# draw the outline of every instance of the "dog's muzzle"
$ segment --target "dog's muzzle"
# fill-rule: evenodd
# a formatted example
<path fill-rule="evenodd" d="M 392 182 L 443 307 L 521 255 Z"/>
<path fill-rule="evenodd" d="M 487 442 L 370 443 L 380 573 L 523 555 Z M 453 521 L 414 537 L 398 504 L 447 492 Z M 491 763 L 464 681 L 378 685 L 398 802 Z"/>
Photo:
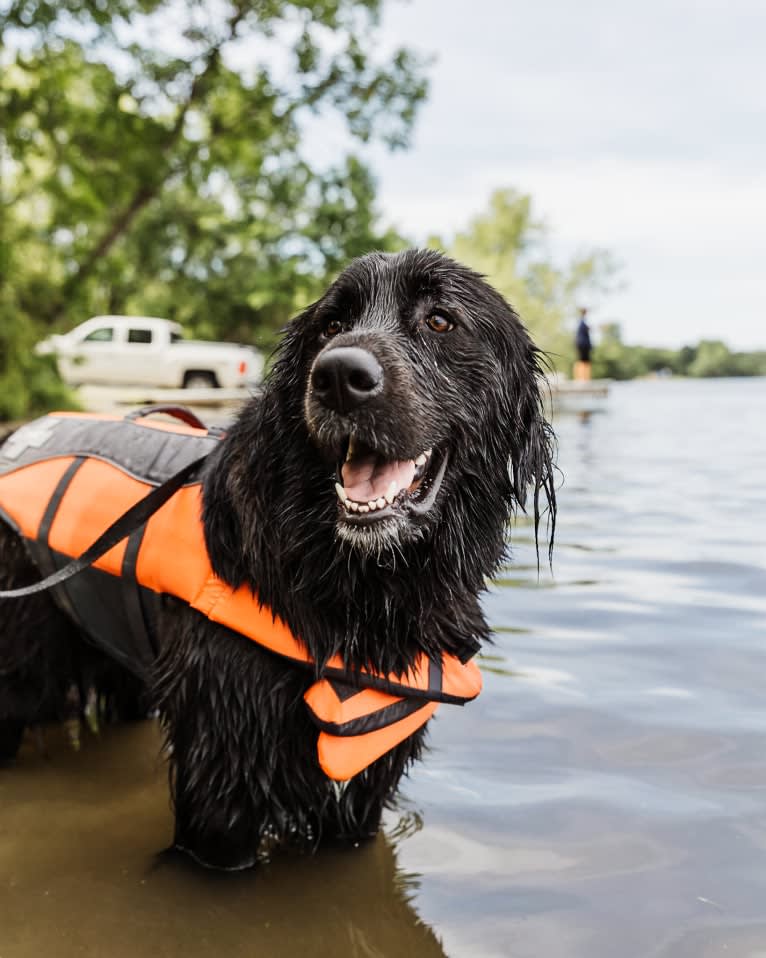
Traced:
<path fill-rule="evenodd" d="M 409 370 L 387 343 L 362 341 L 352 340 L 326 346 L 316 358 L 310 372 L 306 400 L 306 419 L 314 441 L 336 461 L 335 488 L 339 502 L 338 529 L 400 528 L 431 509 L 442 482 L 448 461 L 447 452 L 427 445 L 423 433 L 419 406 L 407 400 L 414 393 Z"/>

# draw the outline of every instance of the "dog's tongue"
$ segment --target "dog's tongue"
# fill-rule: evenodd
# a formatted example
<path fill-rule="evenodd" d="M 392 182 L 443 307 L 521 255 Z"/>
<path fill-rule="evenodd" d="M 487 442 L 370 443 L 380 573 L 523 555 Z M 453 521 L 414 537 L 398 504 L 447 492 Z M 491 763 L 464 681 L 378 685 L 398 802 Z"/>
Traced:
<path fill-rule="evenodd" d="M 341 473 L 346 496 L 354 502 L 366 502 L 386 496 L 392 491 L 394 495 L 410 486 L 414 478 L 416 467 L 413 460 L 399 461 L 383 461 L 374 455 L 370 455 L 347 461 L 343 464 Z M 396 486 L 395 491 L 390 488 L 393 482 Z"/>

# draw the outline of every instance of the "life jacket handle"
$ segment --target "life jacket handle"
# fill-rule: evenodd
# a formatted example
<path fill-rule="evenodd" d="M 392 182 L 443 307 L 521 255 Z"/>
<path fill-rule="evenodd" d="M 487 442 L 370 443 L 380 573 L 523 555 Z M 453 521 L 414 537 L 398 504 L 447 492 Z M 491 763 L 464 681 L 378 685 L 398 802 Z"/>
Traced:
<path fill-rule="evenodd" d="M 118 518 L 90 545 L 82 555 L 42 580 L 27 586 L 10 590 L 0 591 L 0 599 L 20 598 L 45 591 L 75 576 L 86 569 L 117 544 L 142 525 L 168 501 L 194 474 L 207 458 L 208 453 L 192 462 L 158 486 L 153 489 Z"/>
<path fill-rule="evenodd" d="M 142 407 L 132 411 L 123 418 L 131 421 L 157 414 L 161 414 L 173 417 L 194 428 L 203 429 L 209 431 L 206 426 L 196 415 L 193 411 L 186 407 L 173 404 L 155 404 Z"/>

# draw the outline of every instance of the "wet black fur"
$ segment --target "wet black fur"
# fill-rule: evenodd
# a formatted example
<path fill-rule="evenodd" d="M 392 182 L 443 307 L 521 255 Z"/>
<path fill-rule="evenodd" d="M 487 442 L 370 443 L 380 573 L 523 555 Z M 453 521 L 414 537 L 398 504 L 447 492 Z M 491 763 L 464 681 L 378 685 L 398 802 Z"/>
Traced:
<path fill-rule="evenodd" d="M 85 641 L 71 621 L 61 613 L 48 594 L 40 593 L 22 601 L 0 601 L 0 767 L 15 756 L 26 726 L 50 720 L 78 719 L 86 691 L 91 686 L 102 689 L 110 712 L 124 719 L 133 719 L 146 716 L 148 699 L 143 684 L 132 674 L 108 658 L 92 644 Z M 0 521 L 0 590 L 19 587 L 37 581 L 41 574 L 29 559 L 23 543 L 4 522 Z"/>
<path fill-rule="evenodd" d="M 265 389 L 243 411 L 207 464 L 204 491 L 204 529 L 215 572 L 235 586 L 246 582 L 306 642 L 319 666 L 337 651 L 351 665 L 367 665 L 384 672 L 405 669 L 420 651 L 464 653 L 489 633 L 477 599 L 505 554 L 508 519 L 530 494 L 536 522 L 545 505 L 550 536 L 556 507 L 552 479 L 552 436 L 542 410 L 540 356 L 511 307 L 476 274 L 434 252 L 410 251 L 395 255 L 372 254 L 352 263 L 321 299 L 289 324 Z M 329 782 L 316 763 L 316 736 L 301 697 L 313 677 L 196 614 L 177 600 L 166 598 L 159 631 L 162 648 L 152 690 L 167 730 L 176 818 L 176 843 L 202 862 L 222 867 L 245 867 L 283 845 L 312 846 L 322 838 L 357 839 L 374 833 L 403 772 L 422 750 L 423 731 L 403 743 L 340 790 Z M 402 516 L 391 539 L 362 544 L 337 535 L 340 508 L 334 490 L 335 470 L 351 428 L 389 459 L 411 459 L 429 447 L 449 454 L 448 470 L 434 505 L 424 516 Z M 310 370 L 319 351 L 341 345 L 361 346 L 374 354 L 385 372 L 385 388 L 376 399 L 344 417 L 322 406 L 310 391 Z M 11 625 L 33 633 L 40 646 L 60 642 L 50 624 L 62 617 L 41 599 Z M 0 725 L 14 721 L 11 686 L 0 670 Z M 425 321 L 436 312 L 454 325 L 448 333 L 433 332 Z M 0 608 L 0 645 L 10 642 L 7 604 Z M 16 555 L 6 583 L 30 572 Z M 31 721 L 30 710 L 21 709 L 16 721 Z"/>

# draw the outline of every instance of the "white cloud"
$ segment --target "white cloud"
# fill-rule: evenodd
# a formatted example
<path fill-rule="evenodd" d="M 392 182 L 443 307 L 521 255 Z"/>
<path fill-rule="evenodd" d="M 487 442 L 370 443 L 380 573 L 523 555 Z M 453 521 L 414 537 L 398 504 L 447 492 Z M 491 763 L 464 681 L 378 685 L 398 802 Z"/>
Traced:
<path fill-rule="evenodd" d="M 683 253 L 707 252 L 720 240 L 715 231 L 722 230 L 744 244 L 755 244 L 762 238 L 766 221 L 766 172 L 736 178 L 704 165 L 684 167 L 674 164 L 632 162 L 628 160 L 611 159 L 565 166 L 490 166 L 473 171 L 461 181 L 437 174 L 412 177 L 383 174 L 381 199 L 389 213 L 401 227 L 420 237 L 434 230 L 451 233 L 485 205 L 490 191 L 501 186 L 512 185 L 533 195 L 538 209 L 550 223 L 559 239 L 567 244 L 635 245 L 650 241 L 654 248 L 679 253 L 678 243 L 683 243 Z M 435 178 L 438 191 L 429 194 L 425 184 Z"/>
<path fill-rule="evenodd" d="M 431 71 L 432 88 L 409 152 L 390 157 L 375 149 L 371 154 L 380 179 L 384 216 L 419 241 L 432 232 L 451 234 L 482 209 L 493 189 L 511 185 L 531 194 L 555 236 L 555 249 L 563 255 L 590 245 L 610 248 L 623 263 L 628 286 L 604 311 L 622 320 L 628 340 L 676 345 L 705 336 L 721 337 L 737 348 L 766 348 L 766 283 L 764 279 L 766 204 L 766 148 L 762 112 L 766 72 L 761 39 L 766 33 L 766 6 L 756 0 L 648 0 L 640 6 L 615 5 L 609 0 L 546 0 L 534 6 L 517 0 L 475 0 L 470 4 L 446 5 L 435 0 L 416 0 L 406 5 L 393 4 L 385 22 L 388 47 L 401 42 L 439 55 Z"/>

